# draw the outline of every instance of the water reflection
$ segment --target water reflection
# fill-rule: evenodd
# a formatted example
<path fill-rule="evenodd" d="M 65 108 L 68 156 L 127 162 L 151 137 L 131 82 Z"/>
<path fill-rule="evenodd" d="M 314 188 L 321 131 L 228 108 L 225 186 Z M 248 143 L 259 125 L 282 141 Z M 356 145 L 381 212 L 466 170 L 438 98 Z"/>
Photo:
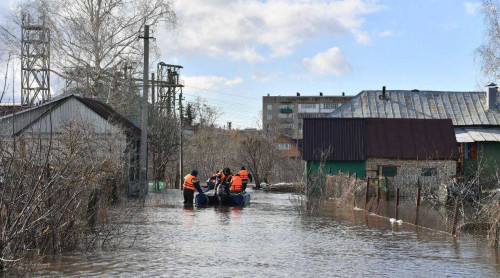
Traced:
<path fill-rule="evenodd" d="M 85 276 L 135 276 L 140 277 L 163 276 L 260 277 L 279 276 L 306 277 L 327 276 L 364 276 L 368 275 L 408 277 L 417 276 L 446 276 L 497 277 L 499 273 L 499 253 L 487 247 L 485 242 L 465 235 L 454 239 L 448 234 L 407 224 L 391 223 L 388 219 L 328 202 L 320 214 L 313 216 L 299 215 L 291 203 L 289 194 L 274 194 L 254 192 L 250 206 L 243 208 L 212 207 L 200 208 L 184 208 L 179 191 L 173 191 L 168 194 L 151 194 L 145 206 L 138 205 L 124 238 L 124 247 L 112 252 L 101 251 L 93 255 L 75 254 L 66 255 L 57 260 L 53 258 L 38 274 L 49 276 L 58 275 L 78 277 Z M 401 210 L 401 217 L 415 218 L 415 214 Z"/>

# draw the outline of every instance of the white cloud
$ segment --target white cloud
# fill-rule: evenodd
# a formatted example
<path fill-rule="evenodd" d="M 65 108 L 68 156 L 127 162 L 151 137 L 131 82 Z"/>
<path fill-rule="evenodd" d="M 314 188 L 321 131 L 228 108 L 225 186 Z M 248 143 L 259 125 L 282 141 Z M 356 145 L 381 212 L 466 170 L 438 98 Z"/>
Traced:
<path fill-rule="evenodd" d="M 243 83 L 244 81 L 241 77 L 237 77 L 231 80 L 226 80 L 224 83 L 225 85 L 230 87 L 231 86 L 232 86 Z"/>
<path fill-rule="evenodd" d="M 258 70 L 254 70 L 251 75 L 252 79 L 253 80 L 265 83 L 276 78 L 281 74 L 277 72 L 271 72 L 269 73 Z"/>
<path fill-rule="evenodd" d="M 384 30 L 386 31 L 379 32 L 378 35 L 380 37 L 389 37 L 394 36 L 394 32 L 390 30 Z"/>
<path fill-rule="evenodd" d="M 278 57 L 292 54 L 296 46 L 310 39 L 326 35 L 351 34 L 359 44 L 371 44 L 371 37 L 362 29 L 364 20 L 363 16 L 376 12 L 382 8 L 375 0 L 347 0 L 341 1 L 319 0 L 248 0 L 244 1 L 224 0 L 177 0 L 175 7 L 179 20 L 180 25 L 175 36 L 164 31 L 156 37 L 169 55 L 177 55 L 193 56 L 197 55 L 226 56 L 234 60 L 243 60 L 251 62 L 260 62 L 271 57 Z"/>
<path fill-rule="evenodd" d="M 217 90 L 221 88 L 221 86 L 230 87 L 245 82 L 242 78 L 238 76 L 233 79 L 228 79 L 224 77 L 220 76 L 184 76 L 183 78 L 186 92 L 195 92 L 201 90 Z"/>
<path fill-rule="evenodd" d="M 370 45 L 372 42 L 371 36 L 366 32 L 364 31 L 355 30 L 353 33 L 357 42 L 360 44 L 365 45 Z"/>
<path fill-rule="evenodd" d="M 312 73 L 318 75 L 341 75 L 349 72 L 351 68 L 350 64 L 347 60 L 342 54 L 340 48 L 336 47 L 333 47 L 324 52 L 321 52 L 312 57 L 308 58 L 304 58 L 302 61 L 307 70 Z"/>
<path fill-rule="evenodd" d="M 479 2 L 465 2 L 463 5 L 467 14 L 473 15 L 477 14 L 480 10 L 481 6 L 481 3 Z"/>

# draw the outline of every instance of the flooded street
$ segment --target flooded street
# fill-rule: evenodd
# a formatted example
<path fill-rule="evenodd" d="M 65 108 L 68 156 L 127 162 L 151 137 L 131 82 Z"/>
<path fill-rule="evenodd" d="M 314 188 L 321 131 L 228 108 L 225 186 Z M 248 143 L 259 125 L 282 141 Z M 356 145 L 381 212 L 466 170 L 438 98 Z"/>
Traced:
<path fill-rule="evenodd" d="M 304 216 L 297 213 L 290 200 L 290 194 L 252 192 L 252 203 L 243 209 L 231 208 L 204 208 L 184 209 L 180 202 L 180 191 L 174 191 L 178 196 L 165 201 L 167 195 L 160 193 L 150 193 L 145 207 L 137 206 L 133 219 L 124 235 L 123 246 L 114 251 L 101 251 L 88 255 L 78 254 L 66 255 L 45 265 L 39 274 L 50 276 L 56 275 L 78 277 L 100 276 L 149 277 L 157 276 L 172 277 L 194 276 L 213 277 L 333 277 L 358 277 L 368 275 L 399 277 L 434 277 L 439 276 L 498 277 L 500 272 L 499 255 L 483 241 L 472 237 L 462 236 L 455 240 L 448 234 L 421 228 L 408 224 L 391 224 L 389 220 L 344 207 L 328 206 L 322 216 Z"/>

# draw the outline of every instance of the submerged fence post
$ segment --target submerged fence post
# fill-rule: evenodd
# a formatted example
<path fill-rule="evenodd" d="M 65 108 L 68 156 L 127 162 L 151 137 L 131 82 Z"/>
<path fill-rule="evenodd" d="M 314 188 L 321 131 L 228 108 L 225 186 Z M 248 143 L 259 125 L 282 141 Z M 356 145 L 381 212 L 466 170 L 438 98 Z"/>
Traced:
<path fill-rule="evenodd" d="M 395 218 L 397 221 L 398 217 L 398 213 L 399 199 L 399 193 L 400 191 L 399 186 L 396 190 L 396 197 L 395 212 Z"/>
<path fill-rule="evenodd" d="M 455 236 L 456 236 L 456 232 L 458 216 L 458 203 L 459 199 L 458 196 L 455 200 L 453 216 L 452 235 Z"/>
<path fill-rule="evenodd" d="M 421 191 L 420 180 L 418 177 L 417 184 L 417 190 L 416 203 L 415 220 L 415 225 L 418 225 L 419 219 L 419 212 L 421 196 Z"/>
<path fill-rule="evenodd" d="M 417 197 L 416 201 L 417 205 L 417 209 L 420 205 L 421 197 L 421 189 L 420 180 L 418 177 L 417 184 Z"/>
<path fill-rule="evenodd" d="M 367 177 L 366 189 L 365 204 L 364 209 L 367 210 L 367 205 L 369 201 L 369 177 Z"/>
<path fill-rule="evenodd" d="M 380 181 L 379 179 L 379 183 L 377 187 L 377 205 L 376 214 L 379 214 L 380 198 Z"/>

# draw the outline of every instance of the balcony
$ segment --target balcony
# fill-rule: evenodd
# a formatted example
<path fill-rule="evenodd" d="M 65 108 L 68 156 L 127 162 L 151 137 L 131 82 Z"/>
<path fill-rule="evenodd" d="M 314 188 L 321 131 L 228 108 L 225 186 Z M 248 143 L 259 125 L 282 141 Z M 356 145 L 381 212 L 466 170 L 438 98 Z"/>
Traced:
<path fill-rule="evenodd" d="M 280 123 L 293 123 L 293 119 L 291 118 L 281 118 L 279 119 Z"/>
<path fill-rule="evenodd" d="M 280 113 L 285 113 L 290 114 L 288 113 L 293 113 L 293 112 L 292 108 L 281 108 L 280 111 Z"/>

